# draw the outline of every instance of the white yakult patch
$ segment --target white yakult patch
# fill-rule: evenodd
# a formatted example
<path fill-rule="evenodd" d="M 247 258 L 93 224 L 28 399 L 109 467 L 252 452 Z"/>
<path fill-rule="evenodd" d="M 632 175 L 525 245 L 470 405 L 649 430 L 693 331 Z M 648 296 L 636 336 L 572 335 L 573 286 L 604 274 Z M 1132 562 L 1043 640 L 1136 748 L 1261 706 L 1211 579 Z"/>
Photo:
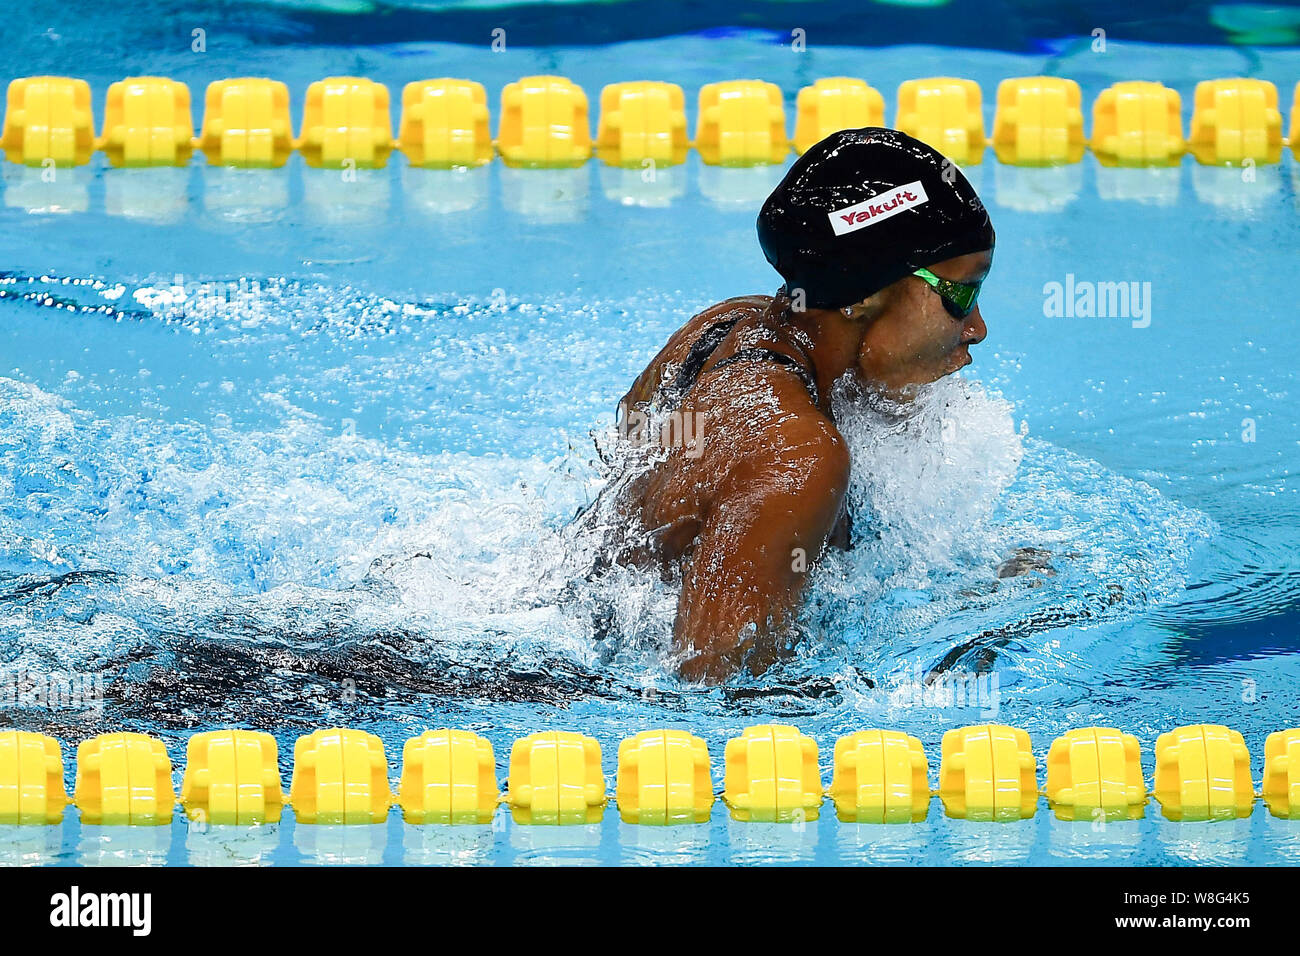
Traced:
<path fill-rule="evenodd" d="M 828 218 L 836 236 L 852 232 L 888 218 L 907 209 L 926 203 L 929 199 L 921 181 L 915 181 L 871 197 L 859 203 L 829 213 Z"/>

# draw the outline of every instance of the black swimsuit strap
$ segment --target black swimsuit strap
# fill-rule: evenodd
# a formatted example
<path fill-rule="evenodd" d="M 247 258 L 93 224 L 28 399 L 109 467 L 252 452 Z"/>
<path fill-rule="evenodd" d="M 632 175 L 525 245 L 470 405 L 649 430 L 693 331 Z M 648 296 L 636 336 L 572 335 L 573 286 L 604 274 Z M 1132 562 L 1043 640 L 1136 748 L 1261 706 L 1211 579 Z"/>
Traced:
<path fill-rule="evenodd" d="M 715 370 L 731 364 L 747 361 L 764 362 L 775 362 L 790 369 L 798 376 L 808 391 L 814 405 L 820 406 L 818 387 L 814 376 L 804 363 L 788 354 L 764 347 L 753 347 L 743 349 L 713 365 Z"/>
<path fill-rule="evenodd" d="M 696 340 L 689 351 L 670 387 L 671 394 L 676 398 L 684 396 L 695 383 L 712 354 L 740 320 L 741 316 L 736 316 L 712 325 L 705 329 Z"/>
<path fill-rule="evenodd" d="M 673 402 L 679 401 L 695 384 L 712 355 L 744 316 L 739 315 L 708 326 L 694 342 L 671 384 L 664 389 Z M 775 362 L 794 371 L 806 387 L 814 404 L 820 406 L 819 393 L 814 375 L 804 363 L 787 354 L 766 347 L 749 347 L 741 350 L 715 364 L 714 369 L 742 361 Z"/>

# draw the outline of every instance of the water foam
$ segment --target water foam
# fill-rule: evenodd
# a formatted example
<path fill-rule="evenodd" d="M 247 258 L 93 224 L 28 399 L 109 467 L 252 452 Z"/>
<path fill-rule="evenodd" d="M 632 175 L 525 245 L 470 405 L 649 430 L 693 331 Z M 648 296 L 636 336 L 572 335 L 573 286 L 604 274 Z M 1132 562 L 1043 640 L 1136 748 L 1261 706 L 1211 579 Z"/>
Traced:
<path fill-rule="evenodd" d="M 622 567 L 588 581 L 594 544 L 566 527 L 603 486 L 593 455 L 579 442 L 562 458 L 420 453 L 356 435 L 338 435 L 286 402 L 277 427 L 258 430 L 130 417 L 100 418 L 30 384 L 0 378 L 0 567 L 8 576 L 0 602 L 0 628 L 15 637 L 8 659 L 126 661 L 171 653 L 173 635 L 313 653 L 292 666 L 308 669 L 382 647 L 385 673 L 414 666 L 548 668 L 558 661 L 635 686 L 674 682 L 667 657 L 676 595 L 672 583 Z M 1057 666 L 1050 634 L 1132 616 L 1181 588 L 1193 551 L 1213 530 L 1206 518 L 1081 458 L 1025 436 L 1007 403 L 975 384 L 952 377 L 924 391 L 905 410 L 837 392 L 838 422 L 851 447 L 855 549 L 828 557 L 812 579 L 801 658 L 755 685 L 855 672 L 882 676 L 921 662 L 928 668 L 965 641 L 999 648 L 1023 672 Z M 1022 547 L 1050 551 L 1050 568 L 999 580 L 998 563 Z M 92 569 L 104 577 L 65 578 Z"/>
<path fill-rule="evenodd" d="M 837 384 L 833 397 L 835 420 L 851 451 L 850 506 L 855 517 L 855 547 L 866 549 L 879 569 L 896 569 L 899 584 L 920 583 L 928 567 L 952 568 L 959 564 L 990 559 L 990 543 L 985 530 L 1003 492 L 1012 483 L 1024 454 L 1023 437 L 1028 428 L 1015 429 L 1010 403 L 988 394 L 980 385 L 952 376 L 919 390 L 914 400 L 902 405 L 877 395 L 858 392 L 847 377 Z"/>
<path fill-rule="evenodd" d="M 1181 591 L 1196 552 L 1216 531 L 1207 516 L 1166 499 L 1150 486 L 1109 472 L 1098 464 L 1028 436 L 1027 424 L 1015 425 L 1012 406 L 979 384 L 953 376 L 920 390 L 914 401 L 901 405 L 838 385 L 835 397 L 837 422 L 850 447 L 852 463 L 850 502 L 854 512 L 854 553 L 830 556 L 815 579 L 808 620 L 811 656 L 836 647 L 858 666 L 900 682 L 933 668 L 988 667 L 997 657 L 1022 674 L 1049 680 L 1082 680 L 1126 649 L 1121 645 L 1098 648 L 1088 632 L 1106 633 Z M 1064 657 L 1084 665 L 1069 673 L 1059 672 Z M 1069 646 L 1061 648 L 1060 634 L 1069 632 Z"/>

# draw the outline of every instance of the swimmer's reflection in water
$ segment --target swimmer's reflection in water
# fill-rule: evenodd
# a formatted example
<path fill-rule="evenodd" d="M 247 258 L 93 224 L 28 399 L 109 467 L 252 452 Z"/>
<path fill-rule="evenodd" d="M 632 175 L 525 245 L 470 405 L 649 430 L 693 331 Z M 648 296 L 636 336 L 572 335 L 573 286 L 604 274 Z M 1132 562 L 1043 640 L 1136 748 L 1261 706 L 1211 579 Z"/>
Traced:
<path fill-rule="evenodd" d="M 992 264 L 995 234 L 984 206 L 960 170 L 933 149 L 896 130 L 866 128 L 836 133 L 805 152 L 766 201 L 758 218 L 758 239 L 767 258 L 785 280 L 775 296 L 753 295 L 733 298 L 702 311 L 671 336 L 619 404 L 623 422 L 672 422 L 684 440 L 691 422 L 696 441 L 667 441 L 652 457 L 616 476 L 581 521 L 622 527 L 604 561 L 680 573 L 681 588 L 673 636 L 683 678 L 719 682 L 743 668 L 760 675 L 788 650 L 809 570 L 828 547 L 847 548 L 851 537 L 845 505 L 850 469 L 849 451 L 832 415 L 831 388 L 846 377 L 858 388 L 905 403 L 917 388 L 965 367 L 987 331 L 977 299 Z"/>

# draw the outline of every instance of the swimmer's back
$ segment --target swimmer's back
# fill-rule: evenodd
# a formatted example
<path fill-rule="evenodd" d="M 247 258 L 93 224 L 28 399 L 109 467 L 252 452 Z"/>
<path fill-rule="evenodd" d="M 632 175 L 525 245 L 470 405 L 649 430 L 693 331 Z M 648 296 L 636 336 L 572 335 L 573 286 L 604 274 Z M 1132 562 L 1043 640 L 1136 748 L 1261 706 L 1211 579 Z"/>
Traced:
<path fill-rule="evenodd" d="M 622 400 L 622 407 L 629 408 L 651 402 L 686 360 L 704 332 L 721 323 L 743 323 L 759 319 L 767 312 L 773 300 L 769 295 L 746 295 L 727 299 L 698 313 L 676 331 L 638 377 Z"/>
<path fill-rule="evenodd" d="M 696 421 L 693 444 L 671 442 L 650 468 L 622 488 L 626 495 L 621 504 L 636 514 L 645 556 L 656 555 L 666 570 L 678 564 L 681 584 L 673 643 L 685 656 L 680 672 L 689 679 L 717 679 L 743 665 L 758 674 L 788 650 L 795 604 L 808 568 L 800 554 L 814 561 L 834 535 L 848 482 L 848 449 L 821 405 L 814 371 L 788 319 L 788 298 L 745 295 L 701 311 L 676 332 L 630 388 L 621 411 L 643 405 L 680 415 L 682 421 Z"/>

